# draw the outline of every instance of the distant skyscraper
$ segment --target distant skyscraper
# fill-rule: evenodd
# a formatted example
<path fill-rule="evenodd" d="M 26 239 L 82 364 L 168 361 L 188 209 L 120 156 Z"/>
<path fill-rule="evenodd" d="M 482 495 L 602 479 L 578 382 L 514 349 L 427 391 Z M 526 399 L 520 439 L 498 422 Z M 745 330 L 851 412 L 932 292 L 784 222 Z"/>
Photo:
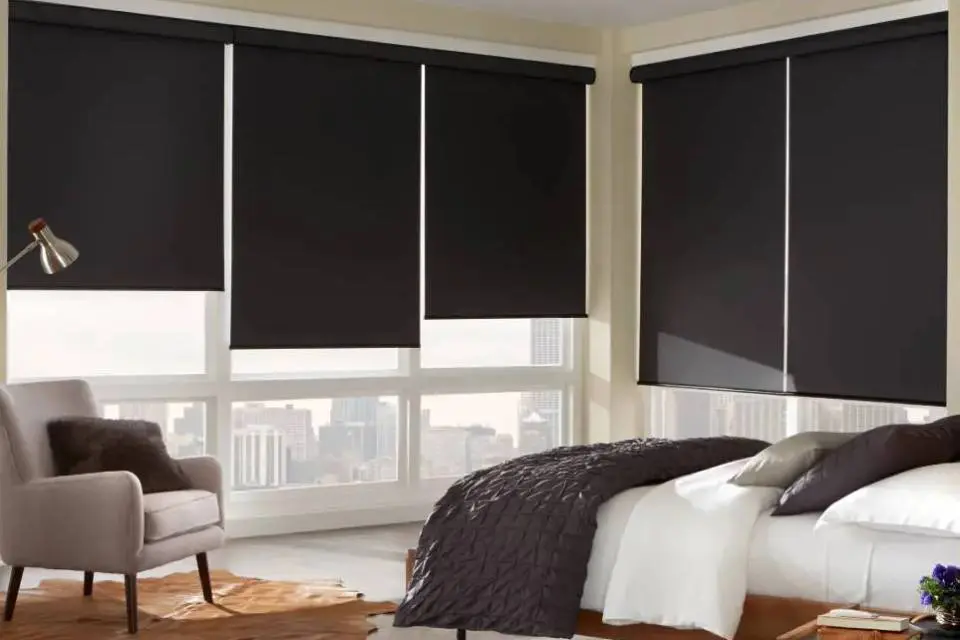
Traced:
<path fill-rule="evenodd" d="M 532 319 L 530 324 L 531 366 L 560 366 L 563 362 L 563 320 L 558 318 L 543 318 L 541 319 Z M 524 392 L 521 397 L 519 422 L 541 419 L 547 423 L 555 435 L 548 448 L 555 446 L 561 429 L 563 393 L 555 391 Z"/>
<path fill-rule="evenodd" d="M 173 437 L 169 439 L 176 442 L 176 451 L 171 451 L 171 455 L 178 457 L 204 455 L 205 432 L 205 408 L 202 403 L 196 402 L 184 408 L 182 415 L 173 420 Z"/>
<path fill-rule="evenodd" d="M 554 448 L 556 444 L 555 428 L 549 422 L 537 414 L 531 414 L 519 422 L 519 436 L 517 446 L 519 455 L 539 452 Z"/>
<path fill-rule="evenodd" d="M 563 348 L 563 319 L 555 318 L 540 318 L 531 320 L 531 365 L 536 366 L 558 366 L 562 364 Z"/>
<path fill-rule="evenodd" d="M 396 404 L 381 401 L 378 397 L 354 397 L 333 399 L 330 414 L 330 428 L 342 432 L 343 449 L 353 461 L 352 481 L 372 481 L 395 480 L 397 476 L 397 439 L 398 419 Z"/>
<path fill-rule="evenodd" d="M 714 395 L 697 391 L 673 389 L 655 389 L 651 392 L 660 396 L 660 403 L 659 408 L 662 421 L 659 431 L 656 436 L 670 438 L 687 438 L 708 436 L 713 430 L 713 426 L 717 421 L 715 407 L 712 401 Z"/>
<path fill-rule="evenodd" d="M 462 427 L 440 427 L 432 426 L 423 430 L 421 436 L 421 474 L 427 478 L 457 477 L 465 474 L 469 469 L 467 440 L 469 435 L 467 429 Z"/>
<path fill-rule="evenodd" d="M 265 425 L 250 425 L 233 431 L 233 487 L 243 489 L 250 489 L 282 486 L 287 484 L 288 452 L 284 434 L 278 429 Z"/>
<path fill-rule="evenodd" d="M 274 428 L 284 436 L 283 443 L 290 448 L 291 458 L 296 461 L 303 461 L 315 457 L 316 438 L 313 428 L 311 411 L 307 409 L 299 409 L 289 404 L 282 407 L 273 407 L 258 403 L 249 403 L 234 408 L 232 414 L 232 425 L 235 433 L 251 425 Z"/>
<path fill-rule="evenodd" d="M 786 403 L 782 397 L 769 395 L 723 394 L 729 396 L 729 400 L 726 404 L 725 420 L 722 424 L 713 426 L 711 435 L 724 435 L 744 437 L 776 442 L 786 436 L 787 422 Z"/>
<path fill-rule="evenodd" d="M 373 425 L 377 423 L 379 399 L 375 397 L 357 397 L 355 398 L 337 398 L 333 400 L 330 413 L 330 425 L 365 424 Z"/>
<path fill-rule="evenodd" d="M 910 422 L 906 407 L 898 405 L 849 402 L 844 402 L 842 410 L 844 431 L 849 432 L 860 432 L 874 427 L 889 424 Z"/>
<path fill-rule="evenodd" d="M 166 435 L 168 427 L 168 408 L 166 403 L 162 402 L 120 402 L 118 405 L 118 414 L 120 418 L 134 420 L 143 420 L 157 423 Z"/>

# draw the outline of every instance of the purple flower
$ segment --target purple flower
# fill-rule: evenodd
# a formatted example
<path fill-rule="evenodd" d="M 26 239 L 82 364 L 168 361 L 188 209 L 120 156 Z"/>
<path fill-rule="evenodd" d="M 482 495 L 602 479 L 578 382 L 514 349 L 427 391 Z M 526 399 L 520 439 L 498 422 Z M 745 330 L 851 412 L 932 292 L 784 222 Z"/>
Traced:
<path fill-rule="evenodd" d="M 921 595 L 921 604 L 924 606 L 928 606 L 932 605 L 933 601 L 932 595 L 927 592 L 923 592 Z"/>
<path fill-rule="evenodd" d="M 946 585 L 952 585 L 956 583 L 960 577 L 960 568 L 952 565 L 948 565 L 944 571 L 943 582 Z"/>
<path fill-rule="evenodd" d="M 938 563 L 935 566 L 932 571 L 932 577 L 940 583 L 944 583 L 944 580 L 947 568 L 943 565 Z"/>

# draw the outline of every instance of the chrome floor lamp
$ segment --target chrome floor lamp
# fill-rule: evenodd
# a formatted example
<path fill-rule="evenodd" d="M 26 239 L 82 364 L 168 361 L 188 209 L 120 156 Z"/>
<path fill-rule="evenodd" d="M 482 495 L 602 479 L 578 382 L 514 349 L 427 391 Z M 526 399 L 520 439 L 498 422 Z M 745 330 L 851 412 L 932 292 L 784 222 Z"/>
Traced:
<path fill-rule="evenodd" d="M 4 272 L 33 250 L 39 248 L 41 252 L 41 264 L 45 273 L 54 274 L 68 267 L 78 258 L 79 252 L 73 245 L 53 234 L 44 219 L 40 218 L 31 222 L 28 226 L 29 231 L 33 236 L 34 240 L 5 264 L 0 265 L 0 273 Z"/>

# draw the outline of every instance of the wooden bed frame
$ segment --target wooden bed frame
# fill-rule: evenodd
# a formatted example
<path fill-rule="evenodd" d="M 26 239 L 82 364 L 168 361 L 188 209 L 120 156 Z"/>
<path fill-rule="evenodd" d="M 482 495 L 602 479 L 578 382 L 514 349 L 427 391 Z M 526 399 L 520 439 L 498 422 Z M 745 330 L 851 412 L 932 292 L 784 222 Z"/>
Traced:
<path fill-rule="evenodd" d="M 849 603 L 827 603 L 800 599 L 765 596 L 748 595 L 744 604 L 744 610 L 735 640 L 772 640 L 814 619 L 819 615 L 834 608 L 851 608 L 856 606 Z M 602 613 L 581 609 L 576 634 L 589 637 L 613 640 L 719 640 L 718 636 L 702 630 L 680 630 L 661 626 L 642 624 L 626 626 L 612 626 L 602 623 Z M 406 554 L 405 583 L 409 584 L 413 572 L 416 550 L 411 548 Z"/>

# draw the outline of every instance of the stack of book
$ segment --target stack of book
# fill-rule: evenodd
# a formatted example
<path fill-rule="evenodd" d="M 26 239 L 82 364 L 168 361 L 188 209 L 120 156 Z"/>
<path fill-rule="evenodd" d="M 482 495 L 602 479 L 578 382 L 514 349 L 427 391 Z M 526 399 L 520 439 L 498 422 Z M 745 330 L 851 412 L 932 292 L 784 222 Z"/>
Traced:
<path fill-rule="evenodd" d="M 910 619 L 906 617 L 882 615 L 864 611 L 848 609 L 837 609 L 819 616 L 817 620 L 818 630 L 818 638 L 834 640 L 910 640 L 921 637 L 921 632 L 910 624 Z"/>

